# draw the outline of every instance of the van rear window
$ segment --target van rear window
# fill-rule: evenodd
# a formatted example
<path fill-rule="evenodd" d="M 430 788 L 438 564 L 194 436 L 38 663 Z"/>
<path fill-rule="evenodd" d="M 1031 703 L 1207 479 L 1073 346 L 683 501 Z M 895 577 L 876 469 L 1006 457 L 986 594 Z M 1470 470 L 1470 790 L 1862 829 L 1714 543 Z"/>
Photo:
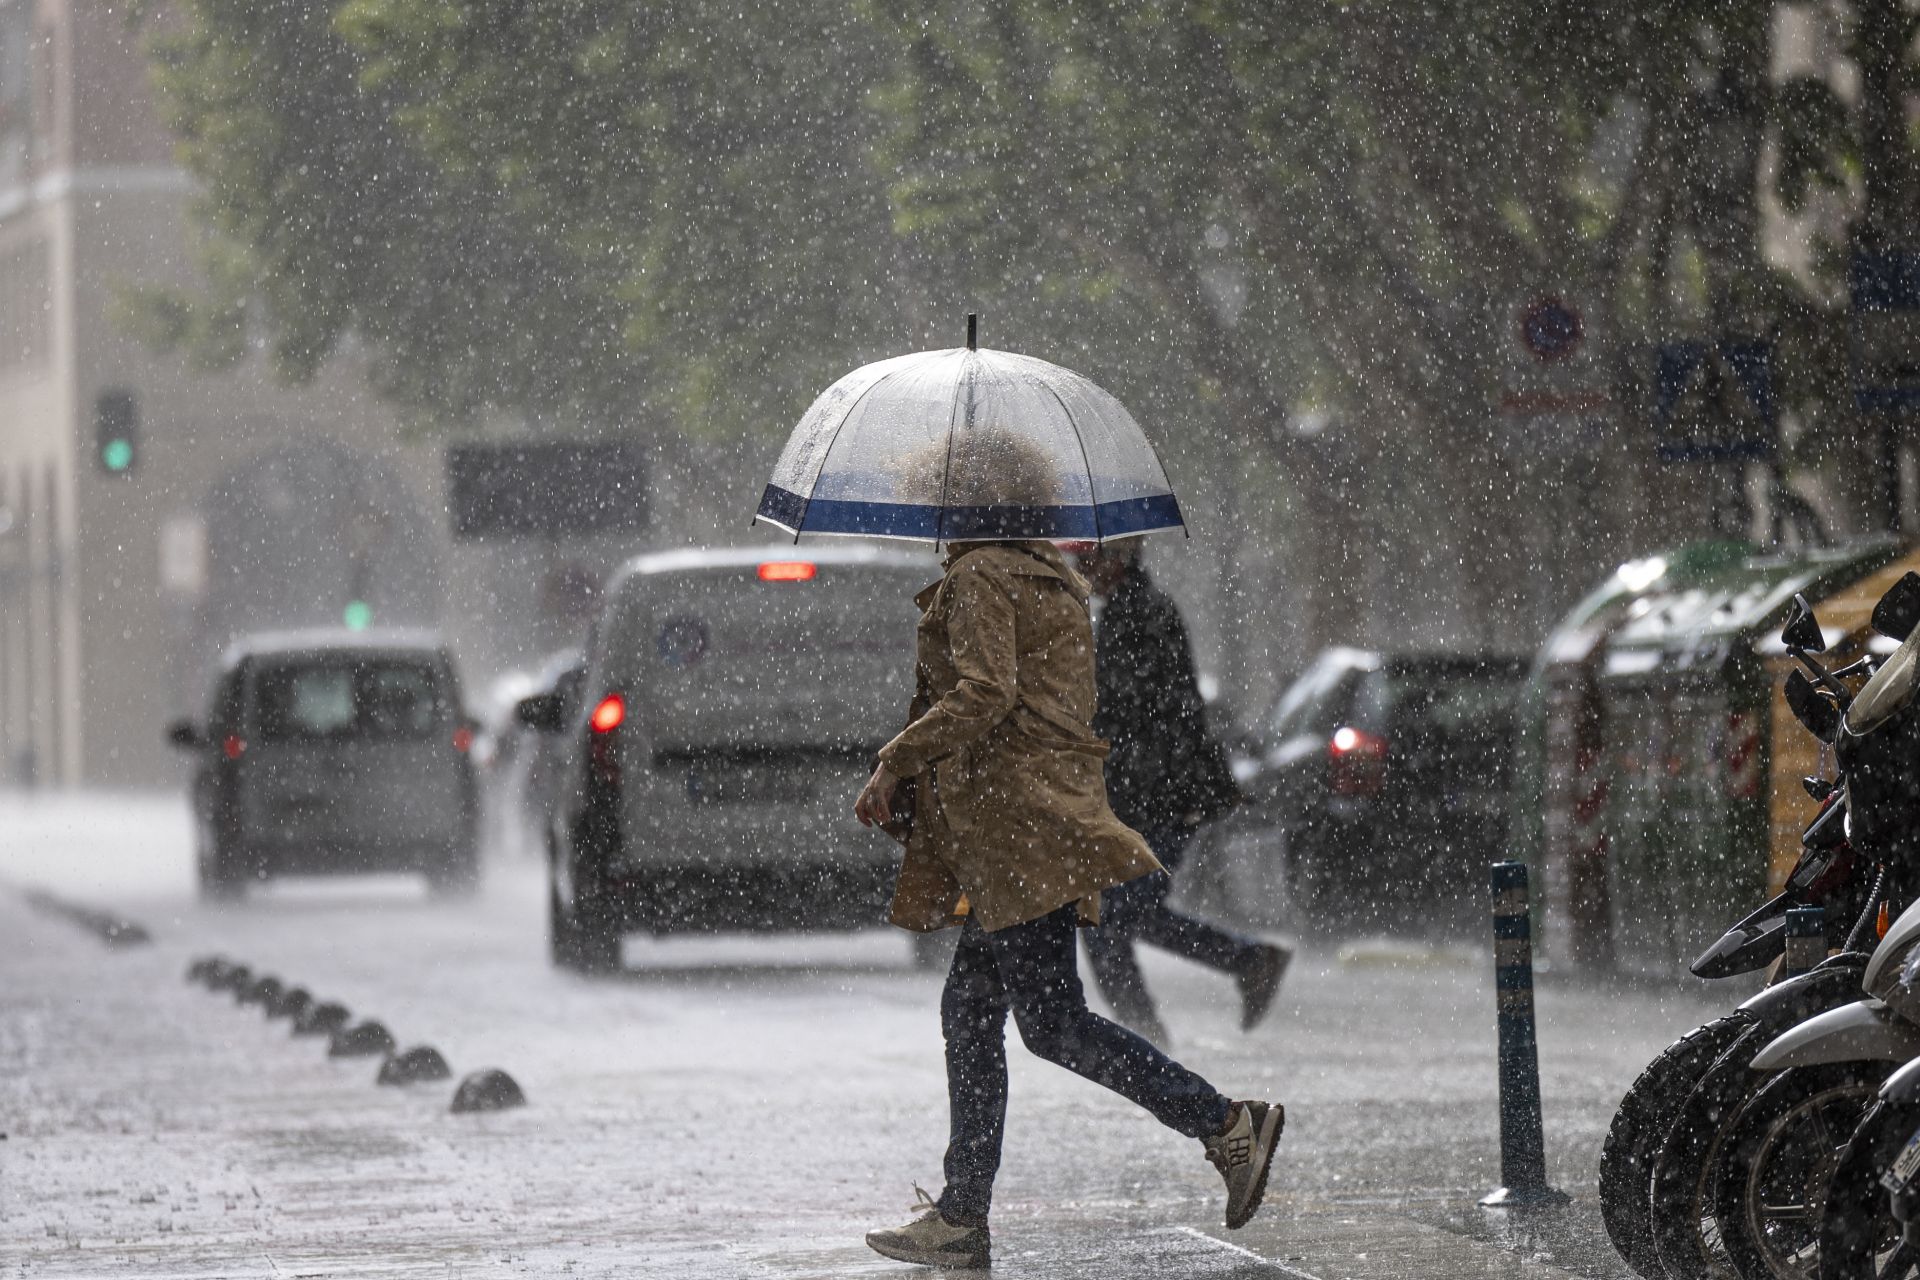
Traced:
<path fill-rule="evenodd" d="M 389 661 L 365 661 L 352 663 L 269 667 L 256 676 L 256 735 L 263 741 L 370 739 L 385 740 L 421 739 L 433 735 L 446 717 L 437 673 L 426 664 Z"/>

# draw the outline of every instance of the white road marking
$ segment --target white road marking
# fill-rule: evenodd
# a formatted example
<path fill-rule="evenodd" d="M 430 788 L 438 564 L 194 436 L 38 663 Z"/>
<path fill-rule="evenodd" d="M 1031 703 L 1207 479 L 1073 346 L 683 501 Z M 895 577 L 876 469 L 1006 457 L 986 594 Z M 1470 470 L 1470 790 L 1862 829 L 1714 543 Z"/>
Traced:
<path fill-rule="evenodd" d="M 1320 1280 L 1317 1276 L 1258 1254 L 1244 1247 L 1222 1240 L 1196 1228 L 1188 1226 L 1180 1226 L 1167 1229 L 1171 1232 L 1184 1234 L 1260 1263 L 1294 1280 Z"/>

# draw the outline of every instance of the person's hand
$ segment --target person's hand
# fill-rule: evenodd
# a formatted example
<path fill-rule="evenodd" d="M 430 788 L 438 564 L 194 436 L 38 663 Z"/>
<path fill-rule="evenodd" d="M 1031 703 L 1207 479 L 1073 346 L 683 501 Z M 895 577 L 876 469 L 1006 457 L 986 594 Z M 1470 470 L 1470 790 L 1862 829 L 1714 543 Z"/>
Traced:
<path fill-rule="evenodd" d="M 900 780 L 883 764 L 877 766 L 855 801 L 855 817 L 865 826 L 883 825 L 891 820 L 891 800 Z"/>

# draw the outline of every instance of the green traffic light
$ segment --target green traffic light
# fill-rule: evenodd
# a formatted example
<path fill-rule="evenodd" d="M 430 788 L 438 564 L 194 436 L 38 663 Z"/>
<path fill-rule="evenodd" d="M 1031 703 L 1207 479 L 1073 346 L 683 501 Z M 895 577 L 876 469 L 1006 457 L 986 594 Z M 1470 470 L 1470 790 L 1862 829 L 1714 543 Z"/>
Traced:
<path fill-rule="evenodd" d="M 132 464 L 134 452 L 132 443 L 124 438 L 115 438 L 106 442 L 102 447 L 101 456 L 102 463 L 110 472 L 119 473 L 127 471 Z"/>
<path fill-rule="evenodd" d="M 343 623 L 347 629 L 355 631 L 366 630 L 372 623 L 372 609 L 367 601 L 355 600 L 348 603 L 343 612 Z"/>

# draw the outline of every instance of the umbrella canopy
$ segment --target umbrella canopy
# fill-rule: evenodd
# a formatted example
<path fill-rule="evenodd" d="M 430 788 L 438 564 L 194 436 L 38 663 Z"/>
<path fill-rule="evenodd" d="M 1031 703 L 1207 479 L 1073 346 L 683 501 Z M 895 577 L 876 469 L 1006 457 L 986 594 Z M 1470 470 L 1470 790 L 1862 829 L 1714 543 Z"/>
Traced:
<path fill-rule="evenodd" d="M 1181 513 L 1158 458 L 1134 419 L 1114 397 L 1073 371 L 1025 355 L 971 347 L 909 354 L 867 365 L 840 379 L 817 399 L 793 431 L 755 516 L 791 533 L 853 535 L 937 542 L 1026 538 L 1101 541 L 1166 529 L 1184 529 Z"/>

